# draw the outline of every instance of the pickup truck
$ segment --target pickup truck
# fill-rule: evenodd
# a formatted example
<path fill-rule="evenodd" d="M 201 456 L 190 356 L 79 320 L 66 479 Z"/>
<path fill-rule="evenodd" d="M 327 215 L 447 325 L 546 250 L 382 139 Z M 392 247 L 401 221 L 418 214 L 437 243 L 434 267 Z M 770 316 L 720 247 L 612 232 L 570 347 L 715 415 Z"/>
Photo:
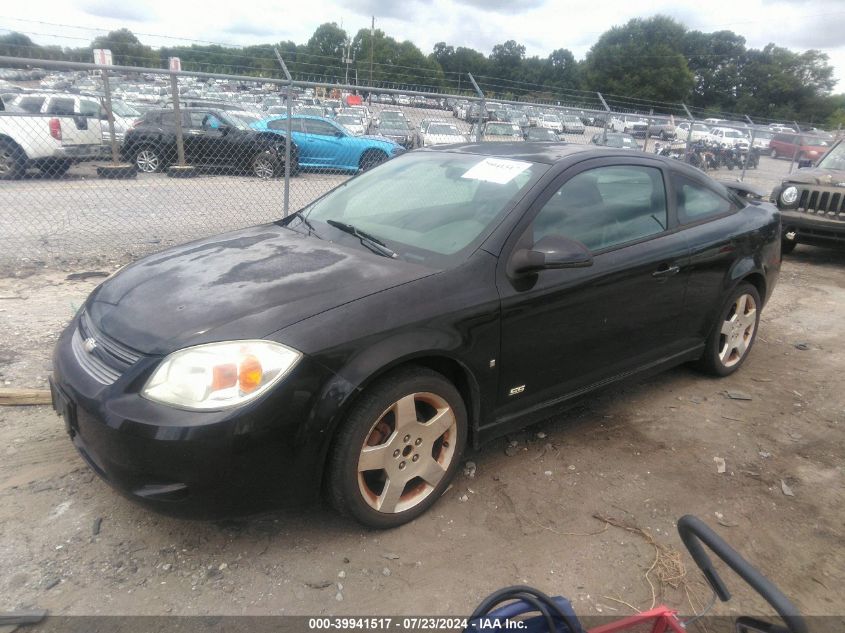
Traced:
<path fill-rule="evenodd" d="M 657 137 L 664 141 L 668 141 L 674 139 L 676 134 L 676 127 L 673 119 L 661 118 L 648 118 L 648 137 Z"/>
<path fill-rule="evenodd" d="M 87 111 L 89 104 L 77 95 L 24 95 L 15 100 L 15 111 L 0 113 L 0 180 L 11 180 L 22 176 L 28 168 L 35 167 L 47 175 L 59 177 L 64 174 L 74 163 L 108 157 L 108 147 L 103 144 L 103 123 L 100 117 L 99 103 L 91 98 L 91 112 Z M 22 100 L 29 96 L 42 100 L 40 104 Z"/>

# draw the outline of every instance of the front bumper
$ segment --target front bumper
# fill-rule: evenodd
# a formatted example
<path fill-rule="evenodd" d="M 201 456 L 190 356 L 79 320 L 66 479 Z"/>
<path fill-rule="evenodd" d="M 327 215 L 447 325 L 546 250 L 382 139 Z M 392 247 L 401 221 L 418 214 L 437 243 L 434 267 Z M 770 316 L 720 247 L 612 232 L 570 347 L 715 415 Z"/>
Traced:
<path fill-rule="evenodd" d="M 305 433 L 306 423 L 317 402 L 319 390 L 332 374 L 305 357 L 279 386 L 252 403 L 229 410 L 201 412 L 181 410 L 147 400 L 138 393 L 160 360 L 156 357 L 143 357 L 112 383 L 106 386 L 87 373 L 75 356 L 70 342 L 78 323 L 75 319 L 61 336 L 54 353 L 51 386 L 54 406 L 80 455 L 97 474 L 125 496 L 171 514 L 201 518 L 239 514 L 312 500 L 319 494 L 324 435 Z"/>
<path fill-rule="evenodd" d="M 781 209 L 782 235 L 793 231 L 796 235 L 796 240 L 800 243 L 823 246 L 832 246 L 841 247 L 845 246 L 845 221 L 819 216 L 802 211 Z"/>

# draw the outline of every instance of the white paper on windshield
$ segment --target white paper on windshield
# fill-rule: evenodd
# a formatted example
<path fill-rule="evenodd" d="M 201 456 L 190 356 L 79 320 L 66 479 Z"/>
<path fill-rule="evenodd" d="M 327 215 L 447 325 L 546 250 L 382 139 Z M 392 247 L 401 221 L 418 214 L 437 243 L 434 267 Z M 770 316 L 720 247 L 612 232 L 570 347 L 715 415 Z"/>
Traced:
<path fill-rule="evenodd" d="M 530 162 L 510 160 L 497 158 L 485 158 L 462 175 L 462 178 L 478 180 L 502 184 L 507 183 L 531 166 Z"/>

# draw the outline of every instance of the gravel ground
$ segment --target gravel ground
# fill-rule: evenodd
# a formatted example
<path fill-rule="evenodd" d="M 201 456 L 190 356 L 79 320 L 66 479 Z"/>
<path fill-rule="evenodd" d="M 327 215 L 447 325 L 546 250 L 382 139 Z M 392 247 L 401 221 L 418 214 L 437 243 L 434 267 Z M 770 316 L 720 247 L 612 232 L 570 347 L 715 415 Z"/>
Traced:
<path fill-rule="evenodd" d="M 467 468 L 431 511 L 410 525 L 387 532 L 365 531 L 319 505 L 223 522 L 191 522 L 159 516 L 122 498 L 94 476 L 74 450 L 58 417 L 46 406 L 0 408 L 0 611 L 26 607 L 44 607 L 56 614 L 212 614 L 462 614 L 496 587 L 522 582 L 572 598 L 579 613 L 621 616 L 632 612 L 620 599 L 643 610 L 657 597 L 689 614 L 709 597 L 685 554 L 686 576 L 676 588 L 661 582 L 653 566 L 656 552 L 641 536 L 594 519 L 596 513 L 645 529 L 659 546 L 681 550 L 674 523 L 685 512 L 702 516 L 786 592 L 807 615 L 842 614 L 845 576 L 845 528 L 842 515 L 845 397 L 842 385 L 845 294 L 845 253 L 799 246 L 783 265 L 780 283 L 763 314 L 759 339 L 746 365 L 735 376 L 717 381 L 682 367 L 644 382 L 592 396 L 571 412 L 467 455 Z M 0 280 L 0 386 L 45 387 L 51 350 L 59 331 L 99 280 L 67 281 L 65 275 L 75 269 L 44 268 Z M 765 607 L 731 576 L 736 601 L 716 610 L 765 611 Z M 726 472 L 718 473 L 716 457 L 726 460 Z M 726 397 L 727 391 L 744 393 L 743 401 Z"/>

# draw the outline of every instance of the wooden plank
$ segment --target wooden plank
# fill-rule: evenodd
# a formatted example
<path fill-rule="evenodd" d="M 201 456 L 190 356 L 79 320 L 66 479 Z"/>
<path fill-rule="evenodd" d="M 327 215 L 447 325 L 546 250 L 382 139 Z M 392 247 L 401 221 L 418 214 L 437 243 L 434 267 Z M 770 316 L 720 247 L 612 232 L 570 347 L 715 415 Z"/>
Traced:
<path fill-rule="evenodd" d="M 50 391 L 46 389 L 8 388 L 0 388 L 0 405 L 15 406 L 52 404 Z"/>

